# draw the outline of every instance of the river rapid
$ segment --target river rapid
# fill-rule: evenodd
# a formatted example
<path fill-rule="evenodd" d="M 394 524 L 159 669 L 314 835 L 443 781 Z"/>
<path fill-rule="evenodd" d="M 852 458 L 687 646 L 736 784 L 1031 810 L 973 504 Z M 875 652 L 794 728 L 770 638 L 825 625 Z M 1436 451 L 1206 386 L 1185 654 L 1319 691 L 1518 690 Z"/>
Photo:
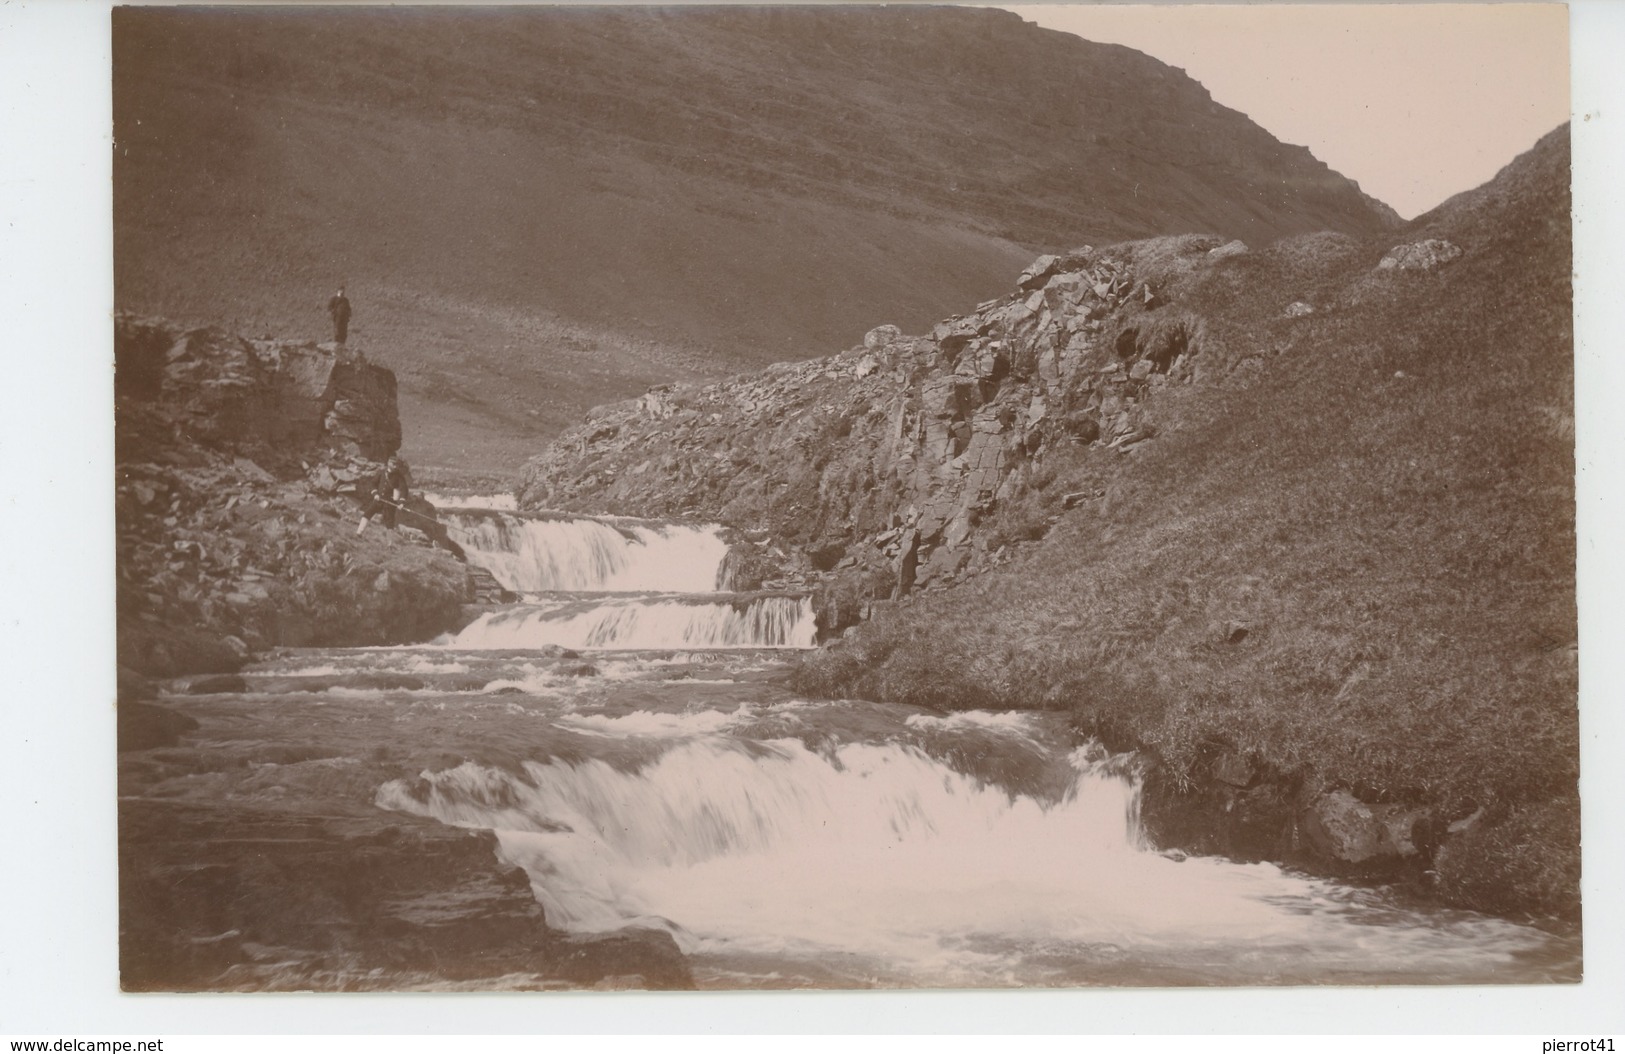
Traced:
<path fill-rule="evenodd" d="M 245 672 L 246 692 L 192 700 L 213 728 L 265 708 L 330 745 L 328 756 L 295 762 L 336 768 L 386 756 L 407 759 L 372 789 L 374 808 L 495 832 L 500 859 L 524 869 L 551 926 L 586 934 L 649 926 L 671 932 L 703 988 L 1532 983 L 1579 980 L 1579 938 L 1260 865 L 1158 852 L 1142 835 L 1138 762 L 1078 738 L 1058 713 L 933 712 L 905 706 L 798 698 L 785 685 L 795 650 L 812 646 L 815 627 L 806 597 L 719 594 L 716 580 L 725 548 L 712 528 L 456 510 L 447 515 L 465 549 L 525 600 L 485 615 L 459 634 L 417 647 L 286 652 Z"/>

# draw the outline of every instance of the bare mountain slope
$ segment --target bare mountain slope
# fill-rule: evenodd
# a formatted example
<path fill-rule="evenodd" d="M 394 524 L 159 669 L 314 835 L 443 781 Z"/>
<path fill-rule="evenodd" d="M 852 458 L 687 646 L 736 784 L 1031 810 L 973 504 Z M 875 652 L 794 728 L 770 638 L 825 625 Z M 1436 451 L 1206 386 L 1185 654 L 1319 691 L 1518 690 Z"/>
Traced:
<path fill-rule="evenodd" d="M 115 249 L 119 306 L 254 331 L 321 334 L 330 287 L 347 278 L 356 308 L 352 339 L 398 372 L 409 456 L 466 469 L 506 468 L 589 406 L 660 382 L 708 376 L 847 346 L 877 317 L 914 329 L 958 306 L 996 293 L 1034 250 L 1202 229 L 1262 242 L 1311 229 L 1375 232 L 1394 216 L 1298 147 L 1284 146 L 1180 72 L 1124 47 L 1090 44 L 988 9 L 850 8 L 368 10 L 119 8 L 114 15 Z"/>

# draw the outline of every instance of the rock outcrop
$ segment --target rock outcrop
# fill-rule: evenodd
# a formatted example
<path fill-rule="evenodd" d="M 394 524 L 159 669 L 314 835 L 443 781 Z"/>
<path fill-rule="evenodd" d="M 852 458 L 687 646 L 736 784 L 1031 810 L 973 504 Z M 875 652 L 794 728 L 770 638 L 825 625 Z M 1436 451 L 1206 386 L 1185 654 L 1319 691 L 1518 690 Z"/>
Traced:
<path fill-rule="evenodd" d="M 1419 270 L 1424 271 L 1434 270 L 1459 258 L 1463 252 L 1461 248 L 1448 240 L 1440 239 L 1426 239 L 1421 241 L 1394 246 L 1377 264 L 1377 268 L 1383 270 L 1395 269 L 1403 271 Z"/>
<path fill-rule="evenodd" d="M 1012 515 L 1051 451 L 1063 445 L 1096 444 L 1126 452 L 1156 436 L 1155 392 L 1196 377 L 1203 326 L 1170 292 L 1179 277 L 1240 254 L 1218 238 L 1190 236 L 1043 256 L 1022 272 L 1014 292 L 938 323 L 928 335 L 905 336 L 892 324 L 874 328 L 857 348 L 829 358 L 786 364 L 714 384 L 659 386 L 638 399 L 602 408 L 526 466 L 519 490 L 521 507 L 698 517 L 767 533 L 766 549 L 781 558 L 778 585 L 840 580 L 861 594 L 858 603 L 904 597 L 916 588 L 940 586 L 999 559 L 1006 545 L 1041 535 L 1044 524 L 1016 522 Z"/>
<path fill-rule="evenodd" d="M 495 834 L 346 804 L 344 796 L 323 790 L 315 800 L 300 798 L 297 776 L 281 776 L 289 791 L 274 802 L 245 800 L 235 787 L 219 803 L 126 796 L 120 802 L 121 986 L 127 991 L 378 989 L 511 978 L 522 987 L 694 987 L 689 968 L 670 932 L 632 928 L 604 935 L 570 935 L 551 930 L 523 869 L 499 862 Z M 205 753 L 180 749 L 160 761 L 140 757 L 127 764 L 125 783 L 138 790 L 157 776 L 172 776 Z M 323 768 L 320 749 L 278 754 L 271 769 Z"/>
<path fill-rule="evenodd" d="M 246 455 L 275 459 L 323 448 L 379 461 L 398 449 L 401 442 L 394 373 L 336 345 L 293 341 L 251 340 L 208 327 L 182 330 L 162 320 L 120 315 L 115 326 L 115 356 L 119 395 L 163 404 L 180 438 L 211 447 L 231 446 Z"/>
<path fill-rule="evenodd" d="M 400 440 L 393 373 L 333 346 L 247 340 L 208 328 L 184 330 L 163 321 L 121 315 L 116 321 L 116 485 L 119 660 L 122 666 L 156 675 L 233 670 L 253 652 L 273 645 L 378 644 L 424 639 L 456 625 L 474 593 L 464 564 L 427 546 L 428 534 L 378 530 L 357 538 L 358 498 Z"/>

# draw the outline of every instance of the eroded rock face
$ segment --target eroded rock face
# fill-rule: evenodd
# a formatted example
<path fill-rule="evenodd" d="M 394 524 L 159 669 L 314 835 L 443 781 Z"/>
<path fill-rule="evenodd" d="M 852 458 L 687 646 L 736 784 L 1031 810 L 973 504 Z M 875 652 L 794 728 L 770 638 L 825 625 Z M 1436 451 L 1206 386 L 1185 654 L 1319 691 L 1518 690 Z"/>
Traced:
<path fill-rule="evenodd" d="M 158 703 L 120 702 L 119 852 L 121 984 L 129 991 L 394 989 L 468 981 L 519 987 L 693 987 L 687 963 L 668 932 L 640 930 L 573 936 L 551 928 L 525 871 L 501 858 L 497 835 L 379 807 L 378 788 L 444 762 L 446 744 L 419 724 L 407 732 L 386 709 L 366 700 L 320 699 L 322 677 L 256 677 L 253 696 L 192 693 L 188 688 L 232 689 L 199 677 L 163 685 Z M 350 687 L 425 684 L 380 671 L 376 679 L 345 678 Z"/>
<path fill-rule="evenodd" d="M 138 672 L 158 676 L 235 670 L 254 652 L 273 646 L 403 643 L 428 638 L 461 624 L 462 605 L 477 599 L 466 566 L 446 552 L 430 548 L 427 536 L 404 527 L 394 532 L 379 526 L 357 536 L 361 504 L 335 481 L 330 491 L 311 479 L 277 480 L 253 464 L 189 446 L 186 453 L 203 463 L 183 466 L 153 462 L 120 463 L 116 500 L 118 523 L 118 625 L 120 662 Z M 320 470 L 331 478 L 335 469 L 323 463 Z M 352 474 L 340 463 L 338 474 Z"/>
<path fill-rule="evenodd" d="M 1370 865 L 1418 855 L 1416 826 L 1427 817 L 1424 810 L 1402 805 L 1372 805 L 1361 802 L 1346 790 L 1335 790 L 1318 796 L 1303 813 L 1303 830 L 1319 852 L 1337 862 L 1354 865 Z"/>
<path fill-rule="evenodd" d="M 380 467 L 375 461 L 399 447 L 394 374 L 325 345 L 241 339 L 210 328 L 183 330 L 159 320 L 120 316 L 116 324 L 116 485 L 119 655 L 121 664 L 144 674 L 229 673 L 259 649 L 276 645 L 401 643 L 427 638 L 461 624 L 462 605 L 477 597 L 464 564 L 429 547 L 433 513 L 402 517 L 403 529 L 355 535 L 362 500 Z"/>
<path fill-rule="evenodd" d="M 399 448 L 401 438 L 394 373 L 332 346 L 290 341 L 248 340 L 211 327 L 183 331 L 165 322 L 120 314 L 115 321 L 115 355 L 122 394 L 162 404 L 185 437 L 203 445 L 263 446 L 272 450 L 307 451 L 319 445 L 380 461 Z"/>
<path fill-rule="evenodd" d="M 1044 458 L 1062 444 L 1095 443 L 1125 451 L 1156 436 L 1153 395 L 1162 385 L 1189 382 L 1202 339 L 1202 322 L 1157 291 L 1170 275 L 1216 265 L 1237 250 L 1213 256 L 1223 239 L 1188 237 L 1041 257 L 1022 273 L 1013 293 L 938 323 L 929 335 L 907 336 L 888 324 L 869 331 L 862 345 L 840 355 L 789 364 L 709 385 L 665 385 L 636 400 L 600 408 L 526 466 L 519 490 L 521 507 L 705 518 L 766 533 L 763 549 L 780 550 L 780 585 L 810 585 L 837 577 L 873 583 L 871 600 L 887 599 L 959 579 L 993 558 L 985 529 L 992 512 L 1021 495 Z"/>
<path fill-rule="evenodd" d="M 1414 270 L 1430 271 L 1458 259 L 1463 253 L 1462 248 L 1444 239 L 1427 239 L 1422 241 L 1397 246 L 1390 250 L 1377 264 L 1377 269 L 1409 271 Z"/>

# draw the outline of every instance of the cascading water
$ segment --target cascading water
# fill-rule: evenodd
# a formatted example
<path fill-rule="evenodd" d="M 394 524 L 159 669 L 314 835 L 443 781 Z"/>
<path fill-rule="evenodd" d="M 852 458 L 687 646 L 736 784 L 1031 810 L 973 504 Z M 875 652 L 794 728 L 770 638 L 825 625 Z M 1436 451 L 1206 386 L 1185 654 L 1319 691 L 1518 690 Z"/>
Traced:
<path fill-rule="evenodd" d="M 688 597 L 677 599 L 630 598 L 588 603 L 569 601 L 522 605 L 485 615 L 458 634 L 450 646 L 461 648 L 538 648 L 553 645 L 576 649 L 767 648 L 809 648 L 815 644 L 816 626 L 811 603 L 806 597 L 771 597 L 742 600 Z"/>
<path fill-rule="evenodd" d="M 1063 724 L 1033 715 L 1003 715 L 996 721 L 943 718 L 893 707 L 788 702 L 772 706 L 597 711 L 579 704 L 553 718 L 554 747 L 512 767 L 469 762 L 382 786 L 377 805 L 497 832 L 503 858 L 526 869 L 551 924 L 582 932 L 662 925 L 720 980 L 770 972 L 798 983 L 962 985 L 1130 983 L 1298 983 L 1336 979 L 1512 979 L 1540 946 L 1545 936 L 1506 922 L 1458 913 L 1409 913 L 1371 894 L 1257 865 L 1202 858 L 1176 861 L 1145 848 L 1138 823 L 1138 780 L 1123 759 L 1070 746 Z"/>
<path fill-rule="evenodd" d="M 715 527 L 621 522 L 586 518 L 526 517 L 513 513 L 484 510 L 453 510 L 443 515 L 471 561 L 487 569 L 507 588 L 520 593 L 557 591 L 702 593 L 717 590 L 719 570 L 728 548 Z"/>
<path fill-rule="evenodd" d="M 716 593 L 728 546 L 718 527 L 548 514 L 524 514 L 466 508 L 445 514 L 471 561 L 484 567 L 508 589 L 530 596 L 529 603 L 486 614 L 462 631 L 450 644 L 463 648 L 535 649 L 552 645 L 578 649 L 765 648 L 806 648 L 815 644 L 816 628 L 811 602 L 805 597 L 744 597 Z M 581 594 L 637 593 L 641 595 L 582 601 Z M 567 593 L 569 598 L 538 596 Z"/>

